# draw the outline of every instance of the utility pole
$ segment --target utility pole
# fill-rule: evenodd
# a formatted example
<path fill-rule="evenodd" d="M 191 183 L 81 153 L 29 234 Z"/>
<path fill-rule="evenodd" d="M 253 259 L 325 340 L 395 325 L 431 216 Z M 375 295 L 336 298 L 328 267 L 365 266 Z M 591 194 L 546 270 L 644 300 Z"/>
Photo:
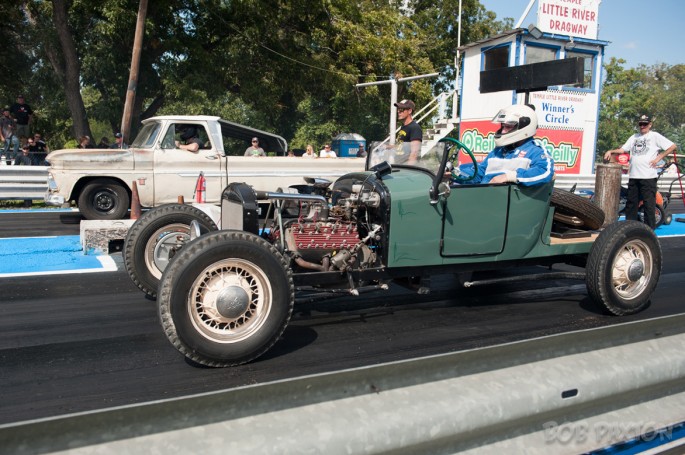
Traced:
<path fill-rule="evenodd" d="M 139 72 L 140 57 L 142 50 L 142 44 L 144 33 L 146 15 L 148 0 L 140 0 L 133 46 L 132 57 L 129 80 L 126 95 L 121 127 L 121 132 L 125 143 L 130 143 L 129 141 L 131 122 L 131 118 L 137 87 Z"/>
<path fill-rule="evenodd" d="M 397 82 L 404 82 L 427 77 L 435 77 L 439 75 L 439 73 L 431 73 L 427 74 L 397 79 L 392 78 L 388 80 L 356 84 L 355 87 L 361 87 L 386 84 L 391 84 L 390 118 L 389 127 L 389 145 L 395 145 L 395 136 L 397 115 L 395 103 L 397 102 Z"/>

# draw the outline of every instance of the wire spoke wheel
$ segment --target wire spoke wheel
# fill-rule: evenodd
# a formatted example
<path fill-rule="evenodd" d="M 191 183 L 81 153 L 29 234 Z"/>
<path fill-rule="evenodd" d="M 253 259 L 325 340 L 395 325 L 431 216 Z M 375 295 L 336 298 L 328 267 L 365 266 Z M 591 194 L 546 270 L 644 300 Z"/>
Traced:
<path fill-rule="evenodd" d="M 651 250 L 645 242 L 640 240 L 635 240 L 624 244 L 616 256 L 612 268 L 612 283 L 617 294 L 622 298 L 628 300 L 632 299 L 641 295 L 649 283 L 653 270 L 653 256 Z"/>
<path fill-rule="evenodd" d="M 197 331 L 207 338 L 220 343 L 231 343 L 243 341 L 260 329 L 270 312 L 272 304 L 272 291 L 268 278 L 263 270 L 253 263 L 238 259 L 229 259 L 215 263 L 203 270 L 192 285 L 190 297 L 192 301 L 188 306 L 189 315 Z"/>

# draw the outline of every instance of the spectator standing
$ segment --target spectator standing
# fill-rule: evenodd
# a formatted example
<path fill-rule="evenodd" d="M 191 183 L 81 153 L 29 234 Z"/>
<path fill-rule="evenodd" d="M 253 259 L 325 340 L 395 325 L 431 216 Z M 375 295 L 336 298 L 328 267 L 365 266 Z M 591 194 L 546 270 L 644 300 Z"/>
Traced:
<path fill-rule="evenodd" d="M 414 164 L 418 158 L 422 142 L 422 130 L 419 124 L 412 117 L 416 104 L 412 101 L 406 99 L 394 104 L 397 108 L 398 118 L 402 124 L 396 138 L 396 142 L 398 149 L 395 159 L 400 162 L 406 162 L 410 164 Z M 397 155 L 407 157 L 409 157 L 399 161 Z"/>
<path fill-rule="evenodd" d="M 264 151 L 259 145 L 259 140 L 257 137 L 253 137 L 251 141 L 251 146 L 248 147 L 245 151 L 244 156 L 248 157 L 249 156 L 258 156 L 262 157 L 266 155 Z"/>
<path fill-rule="evenodd" d="M 336 152 L 332 150 L 330 145 L 326 144 L 322 150 L 320 151 L 319 156 L 321 158 L 335 158 L 337 157 Z"/>
<path fill-rule="evenodd" d="M 7 165 L 10 165 L 19 155 L 19 139 L 16 133 L 16 122 L 10 115 L 10 107 L 5 107 L 0 118 L 0 137 L 4 142 L 4 146 L 3 153 L 5 157 Z M 10 148 L 12 148 L 12 152 L 10 154 Z"/>
<path fill-rule="evenodd" d="M 638 220 L 638 212 L 640 201 L 644 202 L 644 222 L 654 230 L 656 222 L 655 216 L 657 183 L 657 165 L 667 155 L 675 151 L 676 145 L 671 141 L 655 131 L 651 131 L 652 125 L 652 120 L 648 115 L 643 115 L 638 118 L 639 132 L 630 137 L 622 147 L 607 151 L 604 155 L 604 160 L 612 160 L 612 154 L 630 153 L 628 190 L 625 210 L 626 220 Z"/>
<path fill-rule="evenodd" d="M 356 152 L 356 157 L 360 157 L 363 158 L 367 157 L 367 153 L 364 148 L 364 146 L 363 144 L 359 144 L 359 147 L 357 153 Z"/>
<path fill-rule="evenodd" d="M 317 158 L 317 156 L 315 153 L 312 145 L 307 145 L 305 153 L 301 156 L 304 158 L 308 158 L 310 159 Z"/>
<path fill-rule="evenodd" d="M 41 134 L 35 132 L 34 137 L 34 142 L 36 150 L 35 154 L 33 156 L 34 161 L 34 165 L 47 165 L 46 159 L 47 155 L 50 151 L 46 143 L 42 138 Z"/>
<path fill-rule="evenodd" d="M 115 133 L 115 142 L 110 145 L 109 148 L 112 149 L 124 149 L 128 148 L 128 145 L 123 142 L 123 137 L 122 133 Z"/>
<path fill-rule="evenodd" d="M 30 130 L 30 125 L 32 122 L 33 116 L 33 112 L 30 106 L 25 103 L 24 96 L 20 94 L 17 97 L 16 103 L 11 106 L 10 112 L 15 119 L 17 124 L 16 134 L 19 139 L 31 137 Z"/>

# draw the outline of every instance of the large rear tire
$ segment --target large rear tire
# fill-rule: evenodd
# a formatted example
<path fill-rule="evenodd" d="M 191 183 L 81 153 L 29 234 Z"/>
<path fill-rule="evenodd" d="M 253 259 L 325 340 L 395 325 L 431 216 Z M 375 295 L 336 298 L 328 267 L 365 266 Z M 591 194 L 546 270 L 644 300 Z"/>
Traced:
<path fill-rule="evenodd" d="M 637 313 L 649 305 L 651 295 L 658 284 L 662 266 L 662 253 L 659 241 L 652 229 L 639 221 L 625 221 L 611 224 L 602 231 L 594 243 L 589 254 L 586 269 L 586 284 L 589 296 L 613 315 L 625 315 Z"/>
<path fill-rule="evenodd" d="M 255 235 L 240 231 L 217 231 L 202 236 L 187 244 L 165 270 L 160 283 L 158 302 L 160 319 L 166 336 L 176 349 L 193 362 L 212 367 L 233 366 L 251 361 L 266 352 L 281 336 L 291 316 L 294 303 L 294 287 L 292 273 L 283 255 L 267 241 Z"/>
<path fill-rule="evenodd" d="M 130 228 L 125 239 L 123 253 L 124 263 L 129 276 L 137 287 L 152 299 L 156 298 L 159 281 L 165 268 L 171 260 L 186 243 L 190 241 L 190 223 L 196 221 L 200 228 L 200 233 L 204 234 L 218 229 L 214 221 L 203 211 L 193 206 L 180 204 L 168 204 L 153 209 L 142 215 Z"/>
<path fill-rule="evenodd" d="M 87 183 L 79 195 L 77 203 L 80 212 L 86 220 L 108 220 L 123 219 L 126 215 L 130 207 L 130 196 L 127 188 L 121 182 L 111 179 L 99 179 Z"/>
<path fill-rule="evenodd" d="M 576 217 L 582 221 L 584 225 L 590 229 L 595 230 L 599 229 L 603 225 L 605 218 L 605 214 L 601 208 L 587 199 L 567 191 L 554 188 L 552 193 L 550 203 L 554 207 L 556 212 L 566 216 Z"/>

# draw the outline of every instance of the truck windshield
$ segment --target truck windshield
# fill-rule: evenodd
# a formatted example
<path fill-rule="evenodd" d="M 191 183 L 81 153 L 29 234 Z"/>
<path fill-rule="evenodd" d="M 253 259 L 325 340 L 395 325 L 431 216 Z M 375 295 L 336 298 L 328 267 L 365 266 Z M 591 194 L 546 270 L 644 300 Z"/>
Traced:
<path fill-rule="evenodd" d="M 160 124 L 157 122 L 151 122 L 144 125 L 140 131 L 131 145 L 131 147 L 136 148 L 152 148 L 159 133 L 160 128 Z"/>
<path fill-rule="evenodd" d="M 435 174 L 437 173 L 445 153 L 447 152 L 445 143 L 440 142 L 431 147 L 424 141 L 418 157 L 415 162 L 409 162 L 409 150 L 404 150 L 401 144 L 394 146 L 387 144 L 382 144 L 372 150 L 368 163 L 369 167 L 385 161 L 394 166 L 399 166 L 416 167 L 426 169 Z"/>

